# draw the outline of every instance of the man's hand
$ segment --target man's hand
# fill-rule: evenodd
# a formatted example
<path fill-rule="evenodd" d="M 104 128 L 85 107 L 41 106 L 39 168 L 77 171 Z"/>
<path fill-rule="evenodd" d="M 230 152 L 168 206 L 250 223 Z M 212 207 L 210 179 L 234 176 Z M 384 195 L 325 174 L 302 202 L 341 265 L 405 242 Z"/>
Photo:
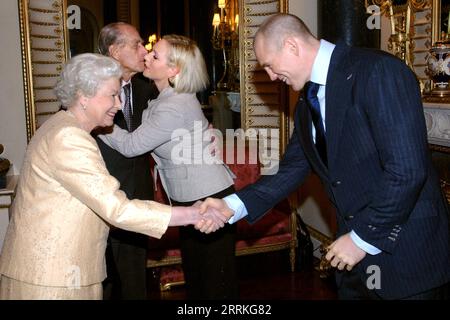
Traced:
<path fill-rule="evenodd" d="M 199 221 L 194 227 L 202 232 L 208 233 L 218 230 L 214 228 L 222 222 L 222 226 L 235 214 L 227 205 L 225 201 L 221 199 L 208 198 L 202 203 L 197 202 L 194 206 L 199 206 L 199 211 L 204 217 L 204 221 Z"/>
<path fill-rule="evenodd" d="M 198 220 L 195 224 L 194 227 L 198 230 L 204 233 L 209 233 L 214 232 L 221 228 L 226 224 L 227 218 L 214 208 L 208 208 L 205 212 L 199 213 L 200 218 Z M 193 206 L 199 210 L 202 203 L 201 201 L 197 201 Z"/>
<path fill-rule="evenodd" d="M 366 256 L 366 252 L 357 246 L 350 237 L 350 232 L 338 238 L 336 241 L 335 241 L 328 247 L 328 251 L 325 257 L 330 262 L 331 266 L 335 267 L 340 270 L 344 270 L 345 267 L 349 271 Z"/>
<path fill-rule="evenodd" d="M 222 215 L 218 211 L 217 213 L 211 212 L 216 209 L 207 210 L 209 211 L 201 214 L 199 209 L 201 202 L 198 202 L 191 206 L 176 206 L 172 207 L 172 212 L 170 221 L 168 226 L 193 225 L 199 230 L 205 233 L 209 233 L 217 230 L 223 227 L 227 219 L 227 218 Z"/>

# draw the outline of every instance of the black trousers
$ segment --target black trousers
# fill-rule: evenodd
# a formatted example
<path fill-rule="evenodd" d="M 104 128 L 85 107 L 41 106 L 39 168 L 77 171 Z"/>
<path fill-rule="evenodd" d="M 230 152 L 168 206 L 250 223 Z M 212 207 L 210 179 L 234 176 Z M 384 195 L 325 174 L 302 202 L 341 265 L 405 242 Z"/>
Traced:
<path fill-rule="evenodd" d="M 359 267 L 358 266 L 349 272 L 347 271 L 336 271 L 338 290 L 338 298 L 341 300 L 381 300 L 382 298 L 375 293 L 374 290 L 369 290 L 361 278 L 360 272 L 358 271 Z M 417 294 L 402 298 L 400 300 L 449 300 L 449 283 L 446 284 Z"/>
<path fill-rule="evenodd" d="M 112 229 L 109 234 L 105 257 L 107 266 L 107 277 L 103 283 L 103 300 L 147 300 L 147 287 L 146 268 L 147 258 L 148 236 L 120 229 Z"/>
<path fill-rule="evenodd" d="M 236 232 L 236 224 L 226 224 L 224 227 L 213 233 L 209 234 L 201 233 L 192 226 L 180 227 L 180 235 L 182 263 L 186 286 L 188 299 L 203 300 L 214 300 L 235 299 L 239 296 L 235 250 Z M 234 193 L 234 187 L 230 187 L 220 192 L 209 197 L 222 198 L 227 195 Z M 191 205 L 195 202 L 183 203 L 172 201 L 174 205 L 181 205 L 186 206 Z"/>

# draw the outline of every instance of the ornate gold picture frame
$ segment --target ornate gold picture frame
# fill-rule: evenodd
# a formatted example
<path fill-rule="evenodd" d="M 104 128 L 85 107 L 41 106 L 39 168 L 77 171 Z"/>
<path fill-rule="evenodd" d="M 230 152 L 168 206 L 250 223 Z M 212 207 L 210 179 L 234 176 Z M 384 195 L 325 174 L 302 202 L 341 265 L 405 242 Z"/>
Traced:
<path fill-rule="evenodd" d="M 50 116 L 59 110 L 60 106 L 53 92 L 53 88 L 65 62 L 67 58 L 67 51 L 66 4 L 65 0 L 18 0 L 20 25 L 23 69 L 27 140 L 29 141 L 38 127 Z"/>

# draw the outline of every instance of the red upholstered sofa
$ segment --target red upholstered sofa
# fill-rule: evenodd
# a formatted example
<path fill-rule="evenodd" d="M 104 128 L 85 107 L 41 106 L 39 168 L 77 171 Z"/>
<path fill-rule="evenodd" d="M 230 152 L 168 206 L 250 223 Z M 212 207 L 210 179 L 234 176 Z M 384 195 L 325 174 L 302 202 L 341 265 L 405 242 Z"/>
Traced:
<path fill-rule="evenodd" d="M 295 249 L 297 245 L 296 228 L 296 215 L 295 211 L 291 210 L 288 200 L 286 198 L 261 219 L 251 226 L 245 219 L 239 221 L 237 231 L 236 256 L 260 253 L 278 250 L 289 249 L 291 270 L 294 271 L 295 263 Z M 160 239 L 149 238 L 149 249 L 147 265 L 148 268 L 153 268 L 154 274 L 159 277 L 160 287 L 162 291 L 170 289 L 172 285 L 184 284 L 184 279 L 181 267 L 181 259 L 179 247 L 179 239 L 178 228 L 174 227 L 170 227 L 164 236 Z M 237 158 L 235 153 L 234 161 L 230 161 L 228 154 L 224 154 L 224 159 L 236 176 L 235 183 L 236 191 L 255 181 L 260 177 L 260 169 L 259 164 L 250 160 L 256 158 L 254 154 L 251 158 L 248 149 L 245 149 L 245 163 L 237 164 Z M 155 193 L 155 200 L 164 203 L 169 203 L 160 183 L 158 183 Z"/>

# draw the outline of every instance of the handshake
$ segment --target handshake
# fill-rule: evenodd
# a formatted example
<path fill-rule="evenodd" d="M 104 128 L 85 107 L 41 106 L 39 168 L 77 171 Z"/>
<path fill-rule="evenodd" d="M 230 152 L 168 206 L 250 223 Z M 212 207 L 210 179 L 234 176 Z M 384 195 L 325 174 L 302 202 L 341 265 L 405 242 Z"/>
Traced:
<path fill-rule="evenodd" d="M 207 234 L 216 231 L 224 226 L 234 214 L 233 210 L 231 210 L 223 199 L 208 198 L 204 201 L 198 201 L 190 207 L 172 207 L 172 214 L 170 226 L 188 225 L 189 224 L 194 225 L 195 229 Z"/>
<path fill-rule="evenodd" d="M 222 199 L 207 198 L 205 201 L 198 201 L 192 206 L 199 209 L 199 220 L 195 223 L 194 227 L 199 231 L 207 234 L 218 230 L 223 227 L 234 214 L 234 211 L 229 208 L 224 200 Z"/>

